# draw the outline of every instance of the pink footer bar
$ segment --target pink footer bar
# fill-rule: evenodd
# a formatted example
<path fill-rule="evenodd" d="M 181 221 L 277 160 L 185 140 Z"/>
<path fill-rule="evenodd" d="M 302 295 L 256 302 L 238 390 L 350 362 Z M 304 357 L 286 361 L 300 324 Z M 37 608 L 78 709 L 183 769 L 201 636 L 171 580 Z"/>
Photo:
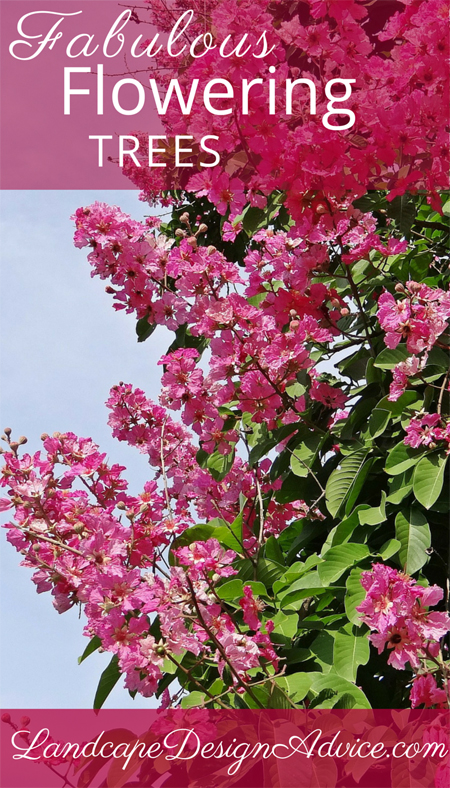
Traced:
<path fill-rule="evenodd" d="M 432 788 L 447 788 L 450 783 L 450 713 L 437 710 L 271 710 L 254 711 L 191 709 L 159 711 L 149 710 L 6 710 L 2 712 L 0 784 L 4 788 L 36 788 L 105 786 L 111 788 L 150 786 L 157 788 L 211 788 L 219 786 L 250 788 L 354 788 Z"/>

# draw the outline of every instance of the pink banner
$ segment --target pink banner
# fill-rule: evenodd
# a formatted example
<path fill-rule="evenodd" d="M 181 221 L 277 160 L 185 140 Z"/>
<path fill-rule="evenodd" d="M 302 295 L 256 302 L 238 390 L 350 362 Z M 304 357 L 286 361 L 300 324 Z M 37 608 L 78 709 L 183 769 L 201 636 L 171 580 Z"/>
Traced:
<path fill-rule="evenodd" d="M 126 9 L 114 0 L 47 0 L 40 2 L 29 0 L 0 0 L 2 93 L 1 185 L 3 189 L 115 189 L 136 188 L 122 173 L 117 163 L 121 139 L 144 127 L 147 134 L 162 134 L 160 119 L 153 106 L 136 115 L 122 114 L 136 108 L 137 96 L 134 83 L 123 84 L 117 92 L 116 109 L 112 101 L 112 92 L 115 85 L 123 80 L 132 78 L 128 62 L 131 47 L 137 39 L 155 35 L 149 27 L 144 31 L 121 15 Z M 122 140 L 124 149 L 130 146 L 128 140 Z M 120 35 L 126 39 L 121 46 Z"/>
<path fill-rule="evenodd" d="M 296 23 L 289 20 L 280 40 L 279 23 L 293 11 L 277 7 L 278 17 L 259 40 L 248 45 L 244 36 L 234 55 L 223 31 L 214 28 L 196 36 L 194 11 L 174 8 L 172 28 L 157 29 L 150 21 L 148 3 L 135 6 L 108 0 L 1 0 L 2 133 L 0 170 L 3 189 L 102 189 L 146 187 L 150 175 L 166 188 L 184 188 L 195 169 L 203 174 L 221 163 L 231 174 L 244 165 L 266 178 L 264 161 L 279 167 L 269 143 L 276 131 L 279 150 L 298 145 L 299 117 L 307 130 L 301 133 L 300 157 L 317 177 L 321 173 L 342 181 L 336 162 L 345 155 L 346 178 L 356 175 L 361 188 L 392 189 L 397 182 L 421 189 L 427 177 L 434 189 L 449 186 L 442 132 L 448 120 L 448 103 L 428 90 L 433 74 L 422 67 L 404 82 L 398 79 L 398 52 L 411 45 L 395 38 L 395 24 L 382 34 L 386 21 L 405 6 L 393 0 L 365 4 L 362 23 L 364 40 L 361 51 L 346 42 L 346 63 L 339 72 L 339 49 L 332 80 L 303 51 L 304 44 L 289 47 L 289 36 L 298 41 Z M 441 47 L 446 48 L 449 34 L 443 23 Z M 284 175 L 287 184 L 294 166 L 288 164 Z M 261 123 L 261 109 L 270 116 L 270 123 Z M 400 120 L 402 134 L 390 139 Z M 292 78 L 284 79 L 287 60 Z M 271 51 L 277 47 L 277 59 L 271 61 Z M 123 165 L 134 185 L 121 173 Z M 420 113 L 422 126 L 415 128 Z"/>
<path fill-rule="evenodd" d="M 329 788 L 336 786 L 368 788 L 443 788 L 449 784 L 449 713 L 435 710 L 298 710 L 232 711 L 193 709 L 185 711 L 103 710 L 99 712 L 84 710 L 13 710 L 2 714 L 1 788 L 36 788 L 104 786 L 110 787 L 164 785 L 173 788 L 210 788 L 214 786 L 244 786 L 248 788 Z"/>

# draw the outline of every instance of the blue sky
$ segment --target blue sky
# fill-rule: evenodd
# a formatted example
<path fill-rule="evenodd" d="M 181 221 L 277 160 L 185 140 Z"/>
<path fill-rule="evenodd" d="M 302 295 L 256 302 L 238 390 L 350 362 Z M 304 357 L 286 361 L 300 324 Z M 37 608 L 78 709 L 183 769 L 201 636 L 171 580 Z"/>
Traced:
<path fill-rule="evenodd" d="M 127 466 L 131 493 L 141 490 L 149 470 L 144 457 L 132 448 L 113 440 L 106 422 L 107 412 L 104 404 L 111 386 L 121 380 L 142 387 L 150 397 L 157 398 L 159 391 L 159 369 L 155 364 L 168 345 L 163 329 L 158 329 L 146 343 L 137 344 L 134 317 L 113 311 L 110 297 L 104 291 L 105 282 L 91 278 L 85 250 L 74 249 L 72 241 L 73 228 L 69 217 L 77 207 L 98 200 L 116 204 L 138 219 L 151 212 L 134 191 L 104 192 L 78 191 L 3 191 L 1 197 L 2 299 L 0 320 L 2 333 L 1 386 L 2 395 L 0 428 L 11 427 L 15 436 L 26 435 L 29 441 L 27 449 L 34 451 L 40 447 L 39 437 L 43 432 L 72 431 L 82 436 L 90 436 L 107 452 L 110 460 Z M 0 530 L 1 602 L 0 679 L 0 703 L 3 708 L 91 708 L 99 676 L 109 660 L 109 655 L 94 654 L 79 667 L 76 660 L 88 642 L 82 635 L 83 621 L 74 609 L 61 615 L 54 611 L 50 594 L 37 595 L 29 569 L 19 567 L 20 557 L 6 541 L 6 532 Z M 134 702 L 120 684 L 115 689 L 105 705 L 111 708 L 148 708 L 153 702 L 139 697 Z"/>

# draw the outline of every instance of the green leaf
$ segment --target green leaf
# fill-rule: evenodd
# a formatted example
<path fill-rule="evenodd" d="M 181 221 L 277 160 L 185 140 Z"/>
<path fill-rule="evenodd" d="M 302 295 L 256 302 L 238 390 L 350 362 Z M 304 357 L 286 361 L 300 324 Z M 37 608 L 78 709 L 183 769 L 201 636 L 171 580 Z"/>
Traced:
<path fill-rule="evenodd" d="M 240 553 L 242 549 L 242 514 L 239 514 L 231 524 L 220 518 L 216 518 L 205 524 L 198 524 L 187 529 L 175 539 L 172 545 L 172 550 L 183 546 L 187 546 L 196 541 L 206 541 L 211 538 L 217 539 L 222 545 Z M 173 560 L 172 552 L 171 554 L 171 560 Z"/>
<path fill-rule="evenodd" d="M 274 633 L 283 635 L 291 639 L 294 637 L 297 632 L 298 626 L 298 616 L 297 612 L 287 613 L 279 611 L 272 619 L 275 626 L 273 631 Z"/>
<path fill-rule="evenodd" d="M 326 486 L 326 506 L 331 515 L 335 517 L 343 504 L 346 500 L 354 486 L 368 454 L 368 450 L 364 449 L 360 449 L 345 457 L 338 468 L 331 473 Z"/>
<path fill-rule="evenodd" d="M 361 584 L 361 576 L 363 569 L 356 567 L 351 570 L 346 582 L 346 589 L 347 589 L 344 602 L 345 610 L 349 621 L 358 626 L 361 626 L 361 619 L 359 614 L 356 609 L 364 599 L 366 595 L 365 590 Z"/>
<path fill-rule="evenodd" d="M 408 390 L 403 393 L 397 401 L 389 401 L 387 397 L 384 397 L 377 405 L 377 409 L 389 411 L 392 416 L 395 417 L 402 415 L 404 411 L 408 409 L 414 404 L 421 402 L 420 398 L 416 391 Z M 417 406 L 413 409 L 417 409 Z"/>
<path fill-rule="evenodd" d="M 219 598 L 223 600 L 231 600 L 235 601 L 243 597 L 243 581 L 236 578 L 231 580 L 216 588 L 216 593 Z"/>
<path fill-rule="evenodd" d="M 386 500 L 388 503 L 399 504 L 412 491 L 413 481 L 412 483 L 414 468 L 409 468 L 404 472 L 393 477 L 389 482 L 389 494 Z"/>
<path fill-rule="evenodd" d="M 379 552 L 380 557 L 385 561 L 389 560 L 393 556 L 397 554 L 402 544 L 396 539 L 390 539 L 384 543 L 380 549 Z"/>
<path fill-rule="evenodd" d="M 173 675 L 177 672 L 178 668 L 176 664 L 169 659 L 165 657 L 163 664 L 163 666 L 162 671 L 164 675 L 169 674 L 169 675 Z"/>
<path fill-rule="evenodd" d="M 416 216 L 416 209 L 414 201 L 410 198 L 408 194 L 403 194 L 395 197 L 392 201 L 387 203 L 387 212 L 388 216 L 394 219 L 401 234 L 408 238 L 410 237 L 410 232 Z"/>
<path fill-rule="evenodd" d="M 331 689 L 335 691 L 340 695 L 349 694 L 355 699 L 355 708 L 363 708 L 370 709 L 371 707 L 369 702 L 363 691 L 347 680 L 339 676 L 333 670 L 325 675 L 320 673 L 310 674 L 313 678 L 311 684 L 311 690 L 318 694 L 325 689 Z"/>
<path fill-rule="evenodd" d="M 283 574 L 285 570 L 284 566 L 273 561 L 264 558 L 260 558 L 257 565 L 256 574 L 258 580 L 263 583 L 266 588 L 271 587 L 275 581 L 279 579 Z"/>
<path fill-rule="evenodd" d="M 185 709 L 203 706 L 205 701 L 209 701 L 206 695 L 197 691 L 195 691 L 184 697 L 181 702 L 181 708 Z"/>
<path fill-rule="evenodd" d="M 428 523 L 424 515 L 420 510 L 410 507 L 410 510 L 404 510 L 398 513 L 395 522 L 395 531 L 396 537 L 401 545 L 399 553 L 399 559 L 401 564 L 405 569 L 408 574 L 414 574 L 425 564 L 428 559 L 426 551 L 431 546 L 431 536 Z"/>
<path fill-rule="evenodd" d="M 310 473 L 310 469 L 314 461 L 318 449 L 322 440 L 322 436 L 320 434 L 311 432 L 293 452 L 291 456 L 290 465 L 292 471 L 296 476 L 305 477 Z"/>
<path fill-rule="evenodd" d="M 278 677 L 274 680 L 277 684 L 279 686 L 286 691 L 291 699 L 296 703 L 301 702 L 309 692 L 313 676 L 317 674 L 300 672 L 284 676 Z"/>
<path fill-rule="evenodd" d="M 398 475 L 403 473 L 410 468 L 416 465 L 422 455 L 421 451 L 406 445 L 402 441 L 395 446 L 389 453 L 386 461 L 385 470 L 390 475 Z"/>
<path fill-rule="evenodd" d="M 338 700 L 334 703 L 333 708 L 336 709 L 350 709 L 355 707 L 356 703 L 355 699 L 353 695 L 349 693 L 344 693 L 338 696 Z"/>
<path fill-rule="evenodd" d="M 362 544 L 347 543 L 330 548 L 325 554 L 323 563 L 319 564 L 317 571 L 324 587 L 331 583 L 335 582 L 347 569 L 367 557 L 370 553 L 368 547 Z"/>
<path fill-rule="evenodd" d="M 324 630 L 319 633 L 310 646 L 310 650 L 315 657 L 317 662 L 320 666 L 323 673 L 329 672 L 332 668 L 334 657 L 335 632 L 329 632 Z"/>
<path fill-rule="evenodd" d="M 206 465 L 211 474 L 216 481 L 222 481 L 232 468 L 234 460 L 234 450 L 228 454 L 224 455 L 217 451 L 210 455 L 207 460 Z"/>
<path fill-rule="evenodd" d="M 92 638 L 86 647 L 82 655 L 78 659 L 78 664 L 81 664 L 84 660 L 98 649 L 102 644 L 101 639 L 97 636 L 93 636 Z"/>
<path fill-rule="evenodd" d="M 391 413 L 387 410 L 376 408 L 372 413 L 369 419 L 368 427 L 368 431 L 371 438 L 374 439 L 378 437 L 384 433 L 388 425 L 391 418 Z"/>
<path fill-rule="evenodd" d="M 415 468 L 413 480 L 413 493 L 417 500 L 427 509 L 431 507 L 439 497 L 443 487 L 445 470 L 446 469 L 447 457 L 443 452 L 434 452 L 423 457 Z"/>
<path fill-rule="evenodd" d="M 406 347 L 406 344 L 400 344 L 394 349 L 386 348 L 382 350 L 375 360 L 374 365 L 375 367 L 383 369 L 392 369 L 401 362 L 405 361 L 408 356 L 410 355 Z"/>
<path fill-rule="evenodd" d="M 116 655 L 114 655 L 106 669 L 102 672 L 96 692 L 93 705 L 94 710 L 101 709 L 105 701 L 120 678 L 121 674 L 118 663 L 118 659 Z"/>
<path fill-rule="evenodd" d="M 322 588 L 322 582 L 317 571 L 309 571 L 293 583 L 283 590 L 283 591 L 279 596 L 279 600 L 283 601 L 290 595 L 300 590 L 315 588 Z"/>
<path fill-rule="evenodd" d="M 214 520 L 207 524 L 199 524 L 191 527 L 182 532 L 174 541 L 172 544 L 172 549 L 176 549 L 183 546 L 187 546 L 197 541 L 206 541 L 211 538 L 213 534 L 217 532 L 218 528 L 214 526 Z"/>
<path fill-rule="evenodd" d="M 349 516 L 344 518 L 341 522 L 330 531 L 325 541 L 322 549 L 321 556 L 324 557 L 326 552 L 332 547 L 348 542 L 356 528 L 360 525 L 359 516 L 360 512 L 368 510 L 371 508 L 366 504 L 358 505 Z"/>
<path fill-rule="evenodd" d="M 350 681 L 355 682 L 358 667 L 367 663 L 370 655 L 370 649 L 369 642 L 367 638 L 367 632 L 356 627 L 350 624 L 340 630 L 335 634 L 334 655 L 334 668 L 339 676 Z"/>
<path fill-rule="evenodd" d="M 142 342 L 149 338 L 155 330 L 158 324 L 148 322 L 148 317 L 146 316 L 137 321 L 136 326 L 136 331 L 138 342 Z"/>
<path fill-rule="evenodd" d="M 382 490 L 381 497 L 381 502 L 379 507 L 373 507 L 359 511 L 358 516 L 360 524 L 374 526 L 386 521 L 386 493 Z"/>
<path fill-rule="evenodd" d="M 284 557 L 281 549 L 276 538 L 272 534 L 267 540 L 265 544 L 264 550 L 264 554 L 267 559 L 272 560 L 282 565 L 284 564 Z"/>

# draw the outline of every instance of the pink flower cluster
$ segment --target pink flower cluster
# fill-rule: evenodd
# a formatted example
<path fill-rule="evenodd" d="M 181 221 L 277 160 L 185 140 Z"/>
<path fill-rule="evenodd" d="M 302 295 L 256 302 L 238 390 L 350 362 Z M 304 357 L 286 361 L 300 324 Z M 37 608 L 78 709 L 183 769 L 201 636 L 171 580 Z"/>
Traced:
<path fill-rule="evenodd" d="M 426 673 L 417 675 L 414 679 L 410 693 L 411 708 L 416 708 L 421 705 L 428 707 L 436 706 L 441 707 L 446 707 L 448 700 L 446 690 L 438 688 L 435 678 L 432 674 Z"/>
<path fill-rule="evenodd" d="M 443 590 L 437 586 L 424 587 L 404 573 L 381 564 L 374 564 L 371 571 L 361 573 L 361 582 L 366 592 L 366 597 L 357 609 L 363 622 L 367 624 L 372 632 L 368 638 L 381 654 L 386 647 L 390 651 L 388 663 L 398 670 L 403 669 L 408 661 L 414 669 L 420 669 L 421 661 L 429 656 L 436 657 L 440 653 L 439 640 L 447 633 L 450 623 L 450 619 L 447 613 L 427 610 L 431 606 L 436 604 L 443 598 Z"/>
<path fill-rule="evenodd" d="M 168 140 L 178 134 L 193 136 L 191 163 L 197 162 L 197 146 L 206 129 L 218 138 L 213 144 L 221 159 L 221 166 L 195 173 L 188 167 L 177 169 L 167 156 L 164 160 L 166 167 L 149 169 L 145 134 L 140 134 L 139 167 L 131 159 L 124 168 L 127 175 L 151 200 L 170 188 L 184 189 L 208 197 L 222 214 L 239 215 L 245 203 L 263 207 L 268 195 L 276 189 L 284 191 L 289 212 L 297 220 L 317 194 L 326 196 L 363 195 L 369 189 L 389 189 L 392 198 L 407 191 L 426 190 L 432 201 L 439 189 L 448 188 L 448 141 L 445 130 L 449 118 L 443 97 L 448 89 L 448 38 L 445 33 L 449 10 L 447 0 L 416 0 L 388 16 L 385 3 L 366 4 L 359 0 L 306 0 L 288 5 L 282 0 L 194 0 L 189 7 L 194 11 L 187 35 L 189 42 L 211 29 L 219 43 L 227 39 L 229 57 L 220 57 L 218 46 L 207 51 L 200 45 L 201 56 L 191 57 L 187 46 L 184 55 L 174 60 L 163 51 L 150 71 L 164 90 L 171 78 L 177 78 L 186 96 L 194 79 L 198 81 L 198 96 L 212 76 L 229 81 L 234 89 L 233 99 L 221 99 L 216 103 L 222 114 L 211 115 L 196 97 L 190 116 L 182 116 L 176 101 L 172 101 L 163 120 Z M 351 98 L 340 106 L 355 112 L 355 124 L 345 131 L 328 130 L 321 122 L 328 104 L 324 88 L 329 80 L 343 77 L 355 80 Z M 160 31 L 170 31 L 175 18 L 187 9 L 183 0 L 168 4 L 163 0 L 154 0 L 149 6 L 148 20 Z M 293 90 L 292 114 L 287 110 L 285 80 L 309 79 L 313 82 L 317 100 L 316 114 L 311 113 L 309 87 L 302 85 Z M 245 34 L 244 47 L 256 52 L 262 45 L 257 43 L 265 31 L 269 54 L 262 58 L 231 55 Z M 242 78 L 257 84 L 249 92 L 248 113 L 242 110 Z M 273 108 L 269 102 L 269 83 L 273 89 Z"/>
<path fill-rule="evenodd" d="M 304 397 L 292 397 L 287 389 L 302 369 L 313 375 L 310 397 L 332 411 L 341 408 L 346 400 L 345 394 L 322 380 L 314 370 L 307 348 L 309 344 L 331 342 L 339 333 L 336 323 L 349 310 L 336 291 L 320 283 L 310 284 L 311 276 L 321 273 L 328 263 L 329 243 L 338 240 L 359 257 L 365 248 L 381 240 L 374 232 L 370 214 L 336 205 L 334 216 L 305 211 L 302 219 L 290 233 L 261 230 L 254 237 L 255 243 L 245 258 L 245 269 L 240 269 L 212 247 L 199 246 L 195 234 L 186 230 L 178 247 L 160 235 L 156 240 L 146 226 L 131 220 L 117 209 L 97 203 L 76 212 L 75 245 L 93 247 L 88 257 L 95 275 L 112 280 L 106 290 L 113 295 L 115 309 L 124 309 L 149 322 L 166 325 L 172 331 L 185 324 L 193 335 L 209 340 L 212 353 L 208 375 L 198 368 L 199 353 L 194 349 L 177 350 L 162 357 L 160 363 L 164 365 L 162 404 L 172 409 L 182 409 L 182 420 L 198 434 L 208 452 L 215 446 L 222 454 L 229 454 L 240 436 L 233 430 L 225 430 L 220 407 L 237 398 L 243 410 L 251 413 L 254 422 L 265 421 L 271 428 L 279 417 L 289 419 L 306 408 Z"/>
<path fill-rule="evenodd" d="M 190 522 L 190 517 L 181 513 L 176 474 L 189 451 L 184 444 L 183 426 L 179 433 L 161 408 L 153 408 L 135 392 L 130 392 L 129 406 L 134 395 L 134 413 L 140 412 L 158 433 L 163 452 L 158 459 L 149 451 L 150 461 L 173 472 L 173 508 L 155 482 L 147 483 L 143 494 L 134 498 L 127 494 L 121 467 L 108 465 L 95 443 L 68 433 L 43 438 L 45 454 L 25 455 L 21 460 L 14 451 L 6 453 L 1 482 L 9 491 L 9 498 L 2 499 L 2 508 L 15 507 L 15 522 L 8 525 L 8 539 L 23 556 L 22 564 L 34 570 L 33 579 L 39 593 L 51 590 L 56 608 L 60 613 L 79 603 L 87 616 L 85 635 L 99 637 L 102 649 L 116 654 L 128 689 L 137 690 L 146 696 L 153 694 L 161 677 L 164 658 L 175 659 L 188 650 L 196 656 L 214 654 L 221 673 L 226 663 L 234 672 L 236 682 L 245 679 L 247 670 L 260 664 L 260 657 L 276 665 L 277 659 L 268 635 L 260 632 L 260 622 L 255 635 L 245 634 L 218 604 L 214 589 L 218 581 L 236 573 L 231 565 L 236 557 L 233 551 L 223 549 L 214 538 L 173 551 L 180 565 L 166 569 L 162 550 Z M 116 406 L 113 419 L 118 436 L 124 428 L 123 400 L 114 393 Z M 157 642 L 150 631 L 152 616 L 157 612 L 159 616 L 161 639 Z M 148 433 L 144 438 L 153 446 Z M 127 417 L 134 419 L 131 408 Z"/>
<path fill-rule="evenodd" d="M 377 315 L 381 326 L 386 333 L 385 342 L 389 348 L 396 348 L 403 337 L 406 341 L 406 346 L 408 351 L 415 354 L 431 350 L 439 337 L 447 329 L 450 318 L 450 294 L 438 288 L 434 288 L 410 280 L 403 289 L 403 298 L 396 300 L 392 294 L 385 292 L 379 297 Z"/>
<path fill-rule="evenodd" d="M 406 436 L 403 443 L 417 449 L 421 446 L 431 449 L 445 446 L 447 453 L 450 453 L 450 421 L 446 421 L 440 414 L 435 413 L 414 417 L 405 428 Z"/>

